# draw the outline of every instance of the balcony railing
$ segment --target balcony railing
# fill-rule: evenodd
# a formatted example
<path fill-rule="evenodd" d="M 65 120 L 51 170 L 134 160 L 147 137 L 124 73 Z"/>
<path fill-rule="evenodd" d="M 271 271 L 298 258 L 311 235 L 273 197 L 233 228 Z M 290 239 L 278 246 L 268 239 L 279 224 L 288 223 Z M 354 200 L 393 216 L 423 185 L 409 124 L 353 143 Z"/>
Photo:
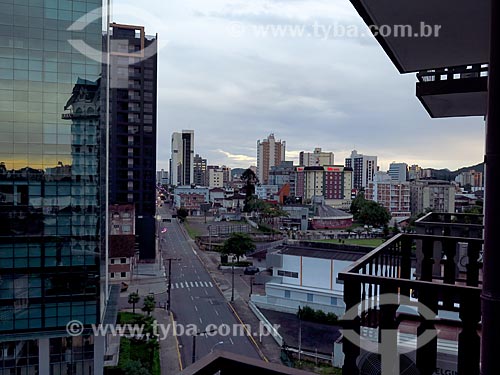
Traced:
<path fill-rule="evenodd" d="M 417 231 L 422 231 L 427 233 L 407 234 L 400 234 L 387 241 L 339 274 L 339 278 L 344 281 L 344 299 L 347 311 L 358 306 L 359 316 L 353 319 L 344 321 L 344 327 L 358 333 L 362 331 L 361 327 L 377 328 L 381 338 L 381 331 L 388 329 L 399 329 L 401 322 L 411 322 L 416 329 L 417 335 L 414 351 L 415 365 L 421 375 L 433 375 L 436 368 L 438 359 L 438 342 L 437 333 L 439 328 L 452 327 L 458 334 L 457 370 L 459 374 L 478 374 L 480 346 L 478 332 L 481 315 L 480 308 L 480 298 L 482 274 L 482 262 L 480 257 L 483 241 L 478 235 L 482 230 L 482 217 L 478 215 L 428 214 L 417 222 Z M 359 337 L 354 343 L 344 339 L 344 374 L 359 374 L 359 365 L 356 358 L 361 354 Z M 398 294 L 398 303 L 389 305 L 378 304 L 382 294 Z M 435 319 L 423 318 L 422 306 L 428 307 Z M 429 341 L 421 335 L 429 331 L 437 334 Z"/>
<path fill-rule="evenodd" d="M 488 64 L 474 64 L 476 65 L 461 66 L 446 68 L 424 71 L 417 73 L 417 79 L 421 82 L 446 81 L 445 80 L 463 79 L 485 77 L 487 77 L 488 73 Z"/>

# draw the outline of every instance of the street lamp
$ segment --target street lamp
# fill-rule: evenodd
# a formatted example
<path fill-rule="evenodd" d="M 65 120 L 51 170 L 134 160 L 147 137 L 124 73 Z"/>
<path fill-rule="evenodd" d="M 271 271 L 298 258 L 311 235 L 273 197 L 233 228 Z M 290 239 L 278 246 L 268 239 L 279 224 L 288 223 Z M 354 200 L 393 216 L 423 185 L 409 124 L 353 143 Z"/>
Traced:
<path fill-rule="evenodd" d="M 217 343 L 211 348 L 210 353 L 213 353 L 213 351 L 216 346 L 224 344 L 224 341 L 220 341 Z"/>
<path fill-rule="evenodd" d="M 193 335 L 192 346 L 192 362 L 193 364 L 196 360 L 196 338 L 197 336 L 206 334 L 211 333 L 217 331 L 217 329 L 213 329 L 211 330 L 202 332 L 198 332 Z M 213 348 L 212 346 L 212 351 L 214 347 L 220 343 L 224 343 L 222 342 L 217 343 Z"/>
<path fill-rule="evenodd" d="M 253 292 L 253 284 L 255 277 L 252 276 L 250 279 L 250 290 L 249 297 L 250 299 Z"/>
<path fill-rule="evenodd" d="M 235 301 L 234 300 L 234 264 L 236 257 L 233 256 L 232 259 L 232 285 L 231 302 Z"/>

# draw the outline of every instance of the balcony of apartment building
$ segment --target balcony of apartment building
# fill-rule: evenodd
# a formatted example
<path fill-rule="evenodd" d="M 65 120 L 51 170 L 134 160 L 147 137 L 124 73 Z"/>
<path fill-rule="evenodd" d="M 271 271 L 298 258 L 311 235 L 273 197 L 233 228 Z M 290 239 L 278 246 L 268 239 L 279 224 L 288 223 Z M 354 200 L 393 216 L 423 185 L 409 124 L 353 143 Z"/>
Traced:
<path fill-rule="evenodd" d="M 343 339 L 345 357 L 344 374 L 364 374 L 363 368 L 369 364 L 362 360 L 374 361 L 363 350 L 365 340 L 374 347 L 378 346 L 383 330 L 397 330 L 399 341 L 393 342 L 394 350 L 404 347 L 405 357 L 410 365 L 422 375 L 432 375 L 438 368 L 447 371 L 456 371 L 460 374 L 479 374 L 481 308 L 480 301 L 482 281 L 482 219 L 482 215 L 431 213 L 416 221 L 416 234 L 400 234 L 390 239 L 338 275 L 344 282 L 344 299 L 347 311 L 361 307 L 359 316 L 344 322 L 344 328 L 361 334 L 356 343 Z M 384 296 L 391 294 L 398 297 L 389 303 L 383 303 Z M 431 340 L 425 333 L 431 334 Z"/>

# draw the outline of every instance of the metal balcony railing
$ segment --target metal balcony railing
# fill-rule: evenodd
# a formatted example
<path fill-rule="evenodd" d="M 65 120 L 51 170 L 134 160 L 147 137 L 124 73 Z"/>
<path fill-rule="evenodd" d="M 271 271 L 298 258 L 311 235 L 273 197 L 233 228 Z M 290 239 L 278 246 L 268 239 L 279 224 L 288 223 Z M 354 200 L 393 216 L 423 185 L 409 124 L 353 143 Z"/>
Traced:
<path fill-rule="evenodd" d="M 397 329 L 402 321 L 410 321 L 418 325 L 415 349 L 415 365 L 421 375 L 433 375 L 436 368 L 438 354 L 437 335 L 430 341 L 424 343 L 421 335 L 426 331 L 437 332 L 437 326 L 455 327 L 458 334 L 457 370 L 459 374 L 479 374 L 479 364 L 480 342 L 478 332 L 481 315 L 480 304 L 482 262 L 480 257 L 483 241 L 477 234 L 482 230 L 482 217 L 475 215 L 439 214 L 429 214 L 417 222 L 417 230 L 423 230 L 431 234 L 399 234 L 377 248 L 339 274 L 339 279 L 344 280 L 344 301 L 346 305 L 346 311 L 357 307 L 360 312 L 356 318 L 344 321 L 344 327 L 359 333 L 364 326 L 377 329 L 381 338 L 380 331 L 386 329 Z M 345 356 L 344 367 L 344 374 L 359 374 L 357 358 L 360 354 L 360 341 L 352 342 L 344 340 L 343 347 Z M 395 294 L 399 296 L 397 304 L 379 305 L 380 296 L 384 294 Z M 420 306 L 426 306 L 432 313 L 435 319 L 424 318 Z M 420 314 L 407 313 L 413 309 Z"/>
<path fill-rule="evenodd" d="M 427 82 L 442 81 L 458 79 L 465 79 L 474 78 L 487 77 L 488 73 L 488 64 L 474 64 L 476 65 L 461 66 L 446 68 L 423 71 L 417 73 L 417 79 L 421 82 Z"/>

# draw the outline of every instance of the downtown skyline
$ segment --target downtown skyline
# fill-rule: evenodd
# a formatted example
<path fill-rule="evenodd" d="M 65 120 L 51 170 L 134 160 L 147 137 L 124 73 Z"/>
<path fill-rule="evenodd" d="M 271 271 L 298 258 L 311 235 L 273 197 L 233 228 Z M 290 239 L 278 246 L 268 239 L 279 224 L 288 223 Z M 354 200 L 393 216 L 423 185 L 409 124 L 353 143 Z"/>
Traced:
<path fill-rule="evenodd" d="M 251 2 L 218 0 L 202 2 L 192 0 L 164 2 L 149 0 L 148 7 L 140 12 L 134 12 L 134 2 L 127 0 L 114 0 L 116 22 L 142 24 L 159 34 L 159 40 L 165 44 L 159 51 L 158 100 L 158 169 L 168 169 L 170 134 L 178 128 L 193 129 L 197 135 L 195 150 L 212 164 L 245 168 L 256 163 L 256 141 L 272 133 L 287 142 L 286 159 L 297 162 L 300 151 L 312 150 L 319 146 L 335 153 L 336 160 L 344 160 L 353 149 L 368 155 L 378 155 L 380 168 L 384 170 L 395 160 L 428 168 L 447 168 L 451 170 L 480 163 L 484 147 L 484 121 L 480 117 L 445 119 L 431 119 L 414 95 L 416 79 L 414 75 L 399 75 L 387 61 L 386 55 L 372 36 L 350 38 L 342 37 L 325 39 L 306 36 L 259 36 L 252 32 L 257 27 L 296 25 L 335 24 L 365 26 L 350 3 L 342 0 L 288 1 L 270 0 Z M 234 32 L 235 25 L 242 29 L 238 34 Z"/>

